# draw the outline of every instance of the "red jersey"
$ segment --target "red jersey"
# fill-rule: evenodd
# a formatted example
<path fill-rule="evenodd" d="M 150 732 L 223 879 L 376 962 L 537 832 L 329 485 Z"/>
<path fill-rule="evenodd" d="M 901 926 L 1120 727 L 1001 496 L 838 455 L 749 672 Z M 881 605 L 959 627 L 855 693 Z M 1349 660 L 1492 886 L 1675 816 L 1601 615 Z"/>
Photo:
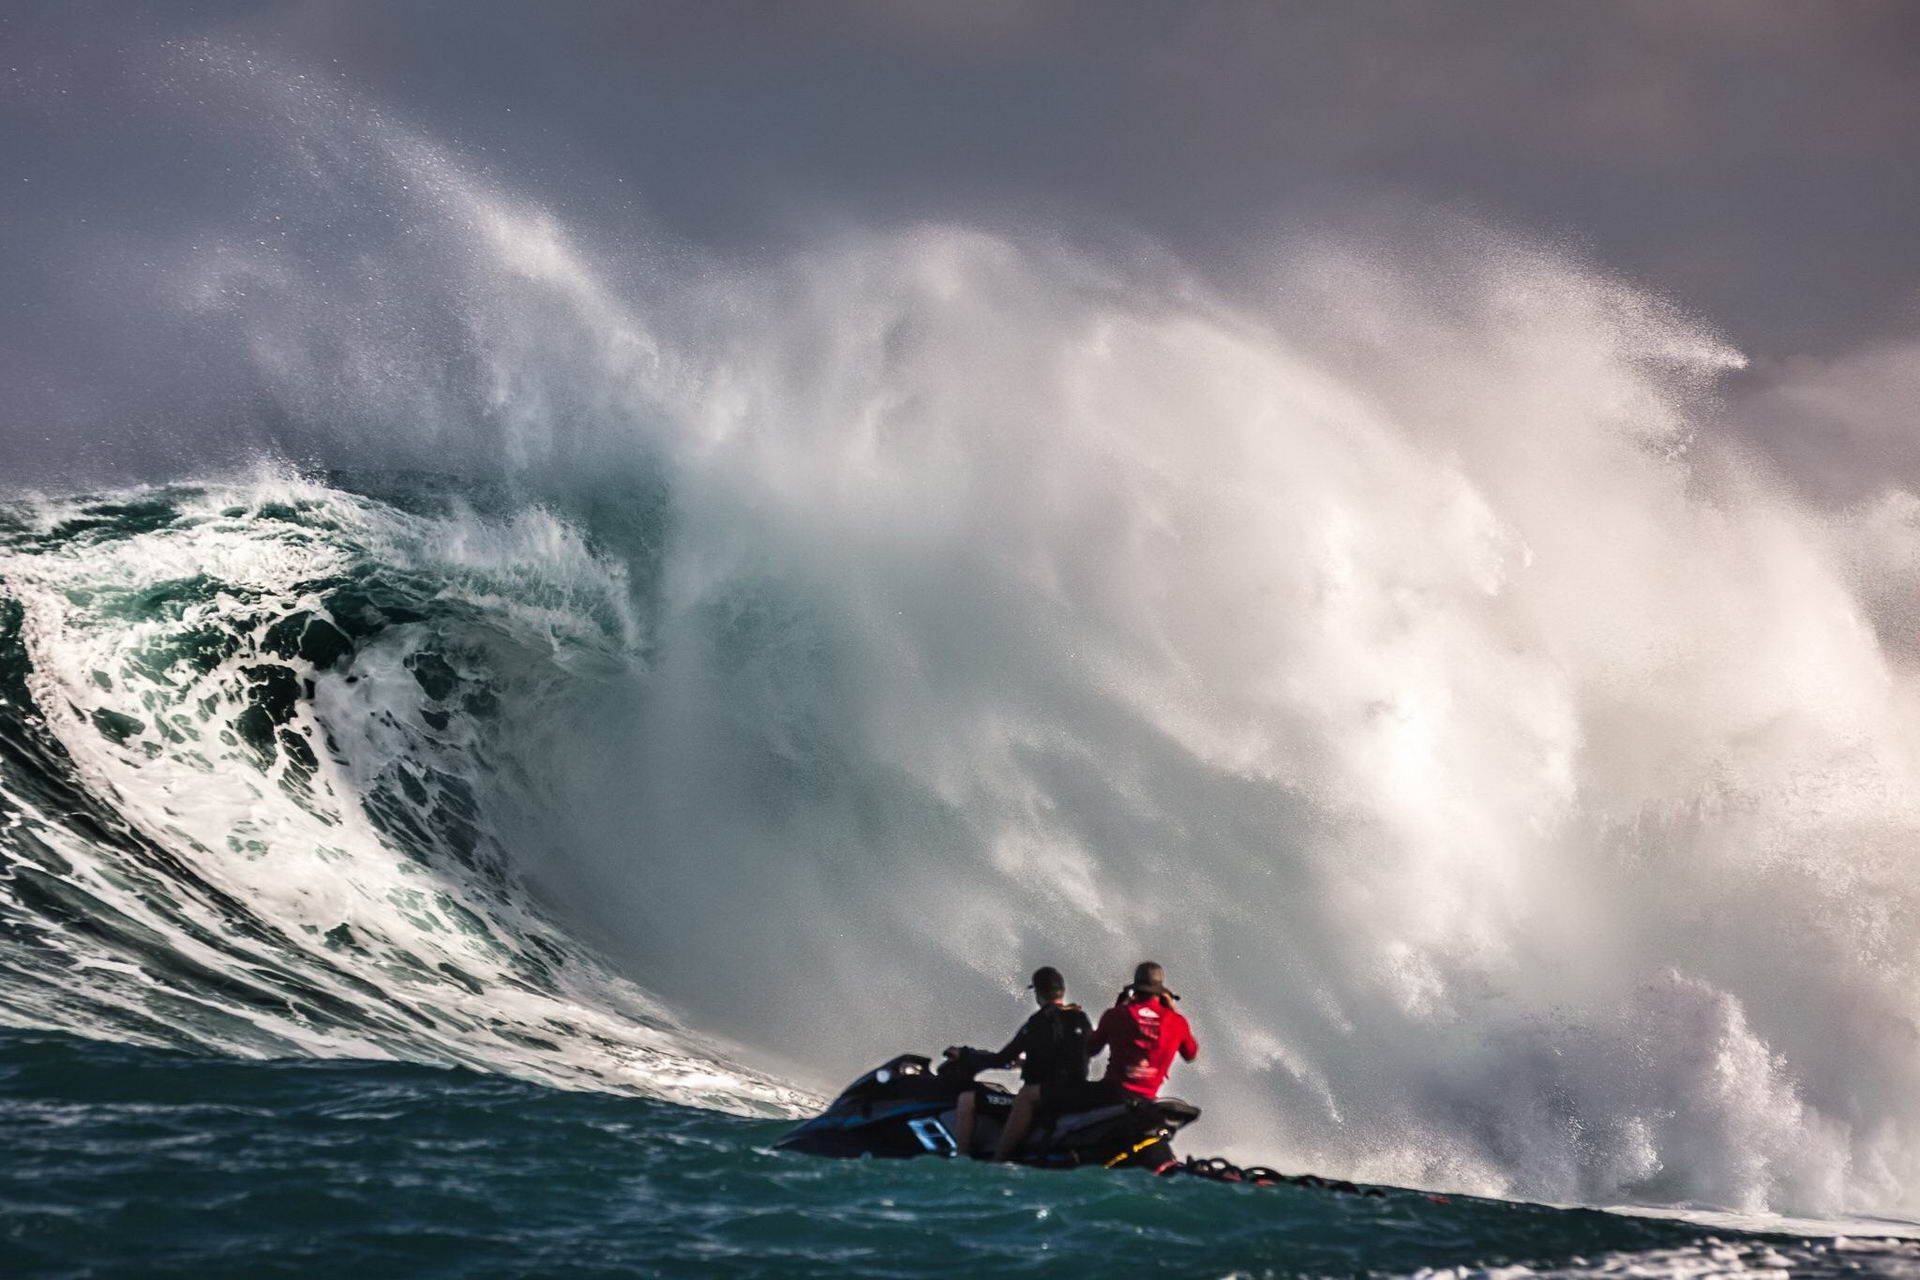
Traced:
<path fill-rule="evenodd" d="M 1089 1056 L 1104 1047 L 1111 1052 L 1104 1080 L 1147 1098 L 1155 1098 L 1166 1079 L 1176 1054 L 1188 1062 L 1197 1056 L 1198 1046 L 1188 1022 L 1169 1001 L 1153 998 L 1111 1007 L 1105 1012 L 1087 1043 Z"/>

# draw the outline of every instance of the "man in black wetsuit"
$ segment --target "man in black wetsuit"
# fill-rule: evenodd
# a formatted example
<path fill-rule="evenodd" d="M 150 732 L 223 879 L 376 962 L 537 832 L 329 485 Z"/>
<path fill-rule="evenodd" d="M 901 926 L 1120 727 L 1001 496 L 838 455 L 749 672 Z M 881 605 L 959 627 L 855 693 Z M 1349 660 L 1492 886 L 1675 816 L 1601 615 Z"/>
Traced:
<path fill-rule="evenodd" d="M 1020 1061 L 1023 1087 L 1015 1102 L 1016 1113 L 1030 1117 L 1042 1087 L 1085 1082 L 1088 1068 L 1087 1040 L 1093 1029 L 1088 1016 L 1078 1005 L 1066 1003 L 1066 981 L 1057 968 L 1045 966 L 1035 971 L 1031 985 L 1038 1009 L 999 1053 L 985 1056 L 983 1069 L 1008 1067 Z M 972 1088 L 959 1097 L 955 1141 L 960 1151 L 970 1155 L 981 1090 Z M 1013 1133 L 1011 1117 L 995 1159 L 1004 1161 L 1012 1152 L 1007 1136 L 1018 1142 L 1027 1126 Z M 959 1048 L 948 1048 L 947 1057 L 959 1056 Z"/>

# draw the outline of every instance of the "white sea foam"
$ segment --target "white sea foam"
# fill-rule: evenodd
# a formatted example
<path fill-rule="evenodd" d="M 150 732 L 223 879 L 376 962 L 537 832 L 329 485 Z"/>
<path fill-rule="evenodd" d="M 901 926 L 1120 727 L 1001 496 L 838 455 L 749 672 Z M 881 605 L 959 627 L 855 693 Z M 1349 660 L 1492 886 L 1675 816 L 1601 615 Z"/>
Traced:
<path fill-rule="evenodd" d="M 1702 1244 L 1650 1250 L 1612 1252 L 1590 1259 L 1577 1257 L 1559 1265 L 1535 1267 L 1522 1264 L 1496 1267 L 1459 1267 L 1419 1270 L 1411 1280 L 1571 1280 L 1586 1277 L 1636 1277 L 1651 1280 L 1704 1280 L 1709 1277 L 1764 1277 L 1781 1280 L 1794 1276 L 1840 1276 L 1863 1273 L 1889 1277 L 1920 1276 L 1920 1241 L 1886 1238 L 1850 1239 L 1844 1236 L 1826 1240 L 1727 1242 L 1712 1239 Z"/>
<path fill-rule="evenodd" d="M 292 974 L 291 994 L 277 1006 L 126 963 L 124 945 L 102 944 L 82 920 L 49 918 L 9 892 L 0 896 L 14 922 L 45 931 L 41 953 L 16 955 L 34 989 L 10 992 L 8 1019 L 103 1031 L 63 1010 L 93 1003 L 156 1014 L 168 1024 L 167 1041 L 238 1051 L 414 1058 L 504 1069 L 566 1085 L 619 1088 L 734 1109 L 792 1111 L 806 1096 L 728 1065 L 713 1046 L 676 1029 L 660 1006 L 571 947 L 517 895 L 507 868 L 465 865 L 416 831 L 433 829 L 438 787 L 486 790 L 487 730 L 455 710 L 440 733 L 426 731 L 434 705 L 408 665 L 424 649 L 459 654 L 462 627 L 492 640 L 494 684 L 512 688 L 516 652 L 532 678 L 560 679 L 585 656 L 617 668 L 629 622 L 618 572 L 599 567 L 565 527 L 531 512 L 501 525 L 464 515 L 422 520 L 312 484 L 285 478 L 197 491 L 112 494 L 113 502 L 43 500 L 22 509 L 45 539 L 18 539 L 0 559 L 5 596 L 18 605 L 32 702 L 88 792 L 131 829 L 186 867 L 194 882 L 130 863 L 126 850 L 78 839 L 59 813 L 42 811 L 16 774 L 8 795 L 34 837 L 57 846 L 58 860 L 27 859 L 128 921 L 171 953 L 213 972 Z M 272 627 L 286 618 L 331 620 L 329 589 L 367 573 L 429 573 L 431 588 L 410 602 L 443 611 L 359 645 L 350 669 L 320 669 L 308 657 L 273 653 Z M 264 754 L 242 726 L 267 669 L 310 684 Z M 395 783 L 418 794 L 417 827 L 381 826 L 366 802 Z M 154 529 L 119 528 L 115 517 L 136 504 L 164 504 L 171 518 Z M 484 836 L 467 861 L 497 859 Z M 67 534 L 63 524 L 101 523 L 100 533 Z M 328 1017 L 325 1001 L 367 1017 Z M 287 739 L 305 743 L 309 768 Z"/>
<path fill-rule="evenodd" d="M 648 686 L 595 721 L 627 786 L 588 759 L 567 766 L 585 822 L 573 876 L 608 919 L 645 919 L 635 950 L 653 981 L 706 971 L 831 974 L 767 1006 L 707 996 L 719 1026 L 848 1069 L 892 1043 L 952 1039 L 951 974 L 989 990 L 1042 960 L 1098 985 L 1145 952 L 1175 963 L 1210 1046 L 1184 1084 L 1234 1153 L 1368 1178 L 1569 1200 L 1667 1199 L 1745 1208 L 1905 1208 L 1914 1181 L 1913 871 L 1903 851 L 1916 830 L 1910 672 L 1881 640 L 1874 600 L 1859 593 L 1857 523 L 1799 507 L 1712 433 L 1704 386 L 1737 358 L 1683 321 L 1549 255 L 1474 242 L 1447 265 L 1445 290 L 1356 260 L 1287 276 L 1265 310 L 1232 306 L 1188 281 L 1124 280 L 1071 254 L 965 231 L 928 229 L 847 244 L 721 291 L 735 326 L 703 375 L 650 391 L 645 449 L 666 459 L 679 524 L 661 598 L 661 663 Z M 1872 536 L 1910 547 L 1914 530 L 1875 510 Z M 636 864 L 666 912 L 621 897 Z M 967 1013 L 980 1036 L 1014 1011 Z"/>

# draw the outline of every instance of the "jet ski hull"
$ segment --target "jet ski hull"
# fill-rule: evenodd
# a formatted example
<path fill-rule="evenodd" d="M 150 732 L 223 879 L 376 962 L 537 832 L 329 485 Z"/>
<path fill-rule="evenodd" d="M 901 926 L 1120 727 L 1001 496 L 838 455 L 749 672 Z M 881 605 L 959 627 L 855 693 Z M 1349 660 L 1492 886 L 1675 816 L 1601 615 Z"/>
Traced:
<path fill-rule="evenodd" d="M 798 1126 L 775 1145 L 782 1149 L 835 1158 L 906 1158 L 961 1155 L 954 1137 L 959 1097 L 969 1089 L 981 1090 L 974 1137 L 976 1152 L 992 1149 L 1012 1104 L 1012 1094 L 997 1085 L 975 1083 L 971 1072 L 951 1064 L 936 1072 L 925 1057 L 903 1055 L 857 1079 L 818 1116 Z M 1199 1117 L 1199 1110 L 1175 1098 L 1132 1100 L 1087 1110 L 1040 1117 L 1028 1139 L 1013 1158 L 1018 1163 L 1043 1167 L 1104 1166 L 1162 1168 L 1175 1160 L 1170 1141 L 1176 1132 Z"/>

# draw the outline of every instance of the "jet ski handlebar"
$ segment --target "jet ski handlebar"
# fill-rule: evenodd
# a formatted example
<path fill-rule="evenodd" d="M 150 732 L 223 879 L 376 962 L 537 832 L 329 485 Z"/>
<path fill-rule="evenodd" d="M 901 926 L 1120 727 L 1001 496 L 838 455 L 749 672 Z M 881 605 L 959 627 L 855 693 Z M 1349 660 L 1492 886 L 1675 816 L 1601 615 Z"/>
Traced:
<path fill-rule="evenodd" d="M 965 1082 L 969 1082 L 982 1071 L 996 1067 L 995 1056 L 991 1051 L 965 1046 L 955 1046 L 947 1050 L 940 1065 L 936 1070 L 936 1074 L 943 1079 Z"/>

